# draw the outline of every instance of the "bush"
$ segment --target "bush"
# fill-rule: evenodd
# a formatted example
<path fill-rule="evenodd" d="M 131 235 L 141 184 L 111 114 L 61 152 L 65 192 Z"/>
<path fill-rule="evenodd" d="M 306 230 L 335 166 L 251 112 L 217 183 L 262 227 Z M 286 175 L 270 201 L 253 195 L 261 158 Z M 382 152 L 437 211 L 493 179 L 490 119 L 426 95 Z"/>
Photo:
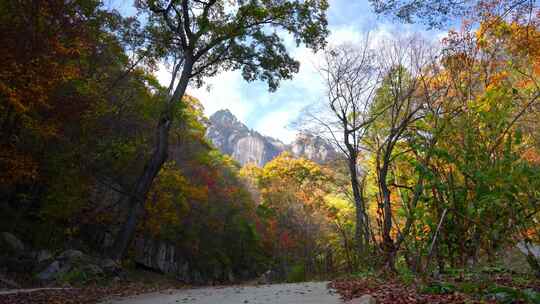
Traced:
<path fill-rule="evenodd" d="M 303 264 L 297 264 L 292 267 L 290 272 L 288 274 L 287 278 L 287 282 L 301 282 L 306 280 L 306 278 L 305 269 Z"/>
<path fill-rule="evenodd" d="M 495 300 L 499 303 L 507 304 L 514 303 L 518 301 L 523 301 L 527 303 L 534 304 L 540 304 L 540 293 L 535 291 L 531 289 L 520 290 L 508 287 L 502 286 L 495 286 L 490 288 L 489 287 L 486 297 L 489 300 Z"/>
<path fill-rule="evenodd" d="M 89 281 L 89 275 L 85 272 L 80 269 L 77 268 L 62 274 L 58 277 L 58 282 L 68 284 L 83 284 Z"/>
<path fill-rule="evenodd" d="M 396 270 L 398 271 L 398 276 L 401 281 L 406 284 L 409 285 L 413 283 L 416 277 L 416 275 L 407 267 L 400 267 Z"/>
<path fill-rule="evenodd" d="M 424 287 L 421 290 L 422 293 L 431 294 L 448 294 L 452 293 L 456 291 L 456 286 L 452 284 L 445 282 L 434 282 Z"/>

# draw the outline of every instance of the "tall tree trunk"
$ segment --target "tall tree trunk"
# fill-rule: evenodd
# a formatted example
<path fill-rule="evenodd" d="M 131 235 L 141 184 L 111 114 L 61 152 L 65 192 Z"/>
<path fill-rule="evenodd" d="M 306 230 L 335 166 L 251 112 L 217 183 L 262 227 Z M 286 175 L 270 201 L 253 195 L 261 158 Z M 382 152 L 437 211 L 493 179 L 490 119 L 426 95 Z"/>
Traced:
<path fill-rule="evenodd" d="M 393 243 L 390 233 L 392 228 L 392 213 L 391 206 L 390 191 L 387 184 L 386 179 L 387 175 L 383 167 L 383 172 L 381 175 L 379 183 L 382 196 L 383 204 L 383 212 L 384 216 L 383 227 L 383 241 L 386 243 Z"/>
<path fill-rule="evenodd" d="M 475 231 L 472 238 L 470 247 L 469 248 L 469 255 L 467 261 L 468 267 L 471 268 L 478 264 L 480 250 L 482 233 L 481 229 L 477 226 L 476 225 L 475 230 Z"/>
<path fill-rule="evenodd" d="M 359 253 L 365 253 L 366 248 L 368 241 L 368 237 L 365 232 L 365 208 L 360 184 L 358 180 L 357 166 L 356 161 L 357 158 L 355 153 L 349 157 L 348 162 L 349 169 L 350 173 L 350 178 L 351 186 L 353 191 L 353 195 L 355 206 L 356 224 L 355 235 L 355 239 Z"/>
<path fill-rule="evenodd" d="M 395 258 L 397 249 L 391 236 L 392 222 L 392 213 L 391 204 L 390 191 L 387 184 L 388 166 L 389 161 L 385 159 L 382 166 L 379 170 L 379 186 L 382 197 L 383 211 L 383 230 L 382 232 L 383 242 L 382 246 L 385 253 L 385 263 L 387 268 L 391 271 L 395 271 Z"/>
<path fill-rule="evenodd" d="M 133 238 L 136 229 L 138 217 L 143 210 L 145 200 L 154 179 L 167 159 L 168 155 L 169 133 L 171 125 L 173 121 L 173 112 L 175 103 L 180 102 L 185 93 L 192 72 L 193 64 L 192 60 L 186 60 L 183 67 L 182 73 L 177 86 L 173 94 L 167 102 L 164 109 L 161 114 L 156 130 L 154 148 L 150 158 L 144 167 L 143 171 L 137 180 L 134 188 L 130 196 L 126 198 L 127 200 L 128 211 L 127 218 L 117 235 L 113 244 L 109 251 L 109 256 L 116 261 L 123 258 Z"/>

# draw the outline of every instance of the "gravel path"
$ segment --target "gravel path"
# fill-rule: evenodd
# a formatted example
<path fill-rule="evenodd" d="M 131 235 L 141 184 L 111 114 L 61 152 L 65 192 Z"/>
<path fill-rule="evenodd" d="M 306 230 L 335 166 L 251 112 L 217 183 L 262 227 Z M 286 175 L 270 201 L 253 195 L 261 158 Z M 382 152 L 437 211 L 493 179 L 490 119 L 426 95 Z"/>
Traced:
<path fill-rule="evenodd" d="M 44 291 L 51 291 L 51 290 L 55 291 L 70 290 L 74 288 L 32 288 L 30 289 L 16 289 L 4 290 L 0 290 L 0 296 L 4 295 L 8 295 L 22 293 L 28 293 Z"/>
<path fill-rule="evenodd" d="M 119 300 L 110 300 L 102 304 L 174 304 L 178 303 L 183 304 L 334 304 L 343 303 L 339 300 L 339 296 L 332 291 L 327 289 L 327 282 L 309 282 L 305 283 L 264 285 L 254 286 L 213 287 L 179 290 L 173 290 L 165 292 L 148 294 Z"/>

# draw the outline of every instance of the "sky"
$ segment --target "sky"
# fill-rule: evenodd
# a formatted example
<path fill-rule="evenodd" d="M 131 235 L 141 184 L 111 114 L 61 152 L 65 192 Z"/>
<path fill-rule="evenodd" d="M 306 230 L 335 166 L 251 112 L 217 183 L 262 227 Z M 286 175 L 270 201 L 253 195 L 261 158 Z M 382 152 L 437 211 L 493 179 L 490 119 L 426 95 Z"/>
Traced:
<path fill-rule="evenodd" d="M 324 97 L 324 91 L 321 79 L 316 68 L 320 60 L 320 54 L 315 54 L 310 50 L 302 46 L 297 47 L 291 39 L 286 39 L 286 45 L 288 50 L 293 57 L 300 62 L 300 70 L 292 80 L 283 81 L 276 92 L 269 93 L 266 83 L 260 82 L 247 82 L 243 80 L 239 71 L 233 71 L 223 72 L 212 78 L 206 79 L 206 85 L 201 88 L 189 88 L 186 93 L 199 99 L 205 108 L 205 114 L 209 116 L 220 109 L 229 109 L 237 118 L 248 126 L 264 135 L 274 137 L 286 143 L 293 141 L 297 132 L 291 125 L 298 117 L 304 108 L 322 101 Z M 362 41 L 365 34 L 369 32 L 370 40 L 375 40 L 410 34 L 418 32 L 429 39 L 438 40 L 442 37 L 442 32 L 427 31 L 420 25 L 403 24 L 383 16 L 376 15 L 367 0 L 329 0 L 330 6 L 328 13 L 329 27 L 331 33 L 328 39 L 329 44 L 353 43 Z M 105 4 L 118 10 L 125 15 L 132 15 L 135 11 L 131 1 L 106 0 Z M 165 85 L 169 85 L 170 75 L 169 71 L 163 66 L 156 74 L 159 81 Z"/>

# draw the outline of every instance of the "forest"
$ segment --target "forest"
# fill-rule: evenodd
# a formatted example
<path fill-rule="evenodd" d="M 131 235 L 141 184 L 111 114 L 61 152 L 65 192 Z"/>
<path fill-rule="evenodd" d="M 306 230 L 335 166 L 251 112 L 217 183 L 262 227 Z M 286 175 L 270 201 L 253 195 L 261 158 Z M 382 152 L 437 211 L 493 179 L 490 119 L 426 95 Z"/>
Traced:
<path fill-rule="evenodd" d="M 540 303 L 540 10 L 535 0 L 444 0 L 364 1 L 380 18 L 441 32 L 435 40 L 420 32 L 381 38 L 366 32 L 359 41 L 332 44 L 329 14 L 333 0 L 136 0 L 132 17 L 109 7 L 101 0 L 4 0 L 0 6 L 0 303 L 99 303 L 109 295 L 126 296 L 174 288 L 215 285 L 289 283 L 324 281 L 345 301 L 369 295 L 374 302 L 350 303 Z M 296 129 L 323 137 L 339 154 L 329 162 L 318 162 L 284 152 L 262 166 L 241 163 L 220 150 L 206 137 L 209 121 L 202 101 L 189 93 L 224 72 L 238 71 L 248 84 L 265 83 L 268 94 L 279 91 L 282 83 L 294 80 L 301 67 L 288 48 L 285 37 L 295 45 L 308 49 L 320 59 L 315 65 L 325 95 L 298 114 Z M 166 66 L 171 83 L 159 82 L 156 74 Z M 23 291 L 32 288 L 44 288 L 37 292 Z"/>

